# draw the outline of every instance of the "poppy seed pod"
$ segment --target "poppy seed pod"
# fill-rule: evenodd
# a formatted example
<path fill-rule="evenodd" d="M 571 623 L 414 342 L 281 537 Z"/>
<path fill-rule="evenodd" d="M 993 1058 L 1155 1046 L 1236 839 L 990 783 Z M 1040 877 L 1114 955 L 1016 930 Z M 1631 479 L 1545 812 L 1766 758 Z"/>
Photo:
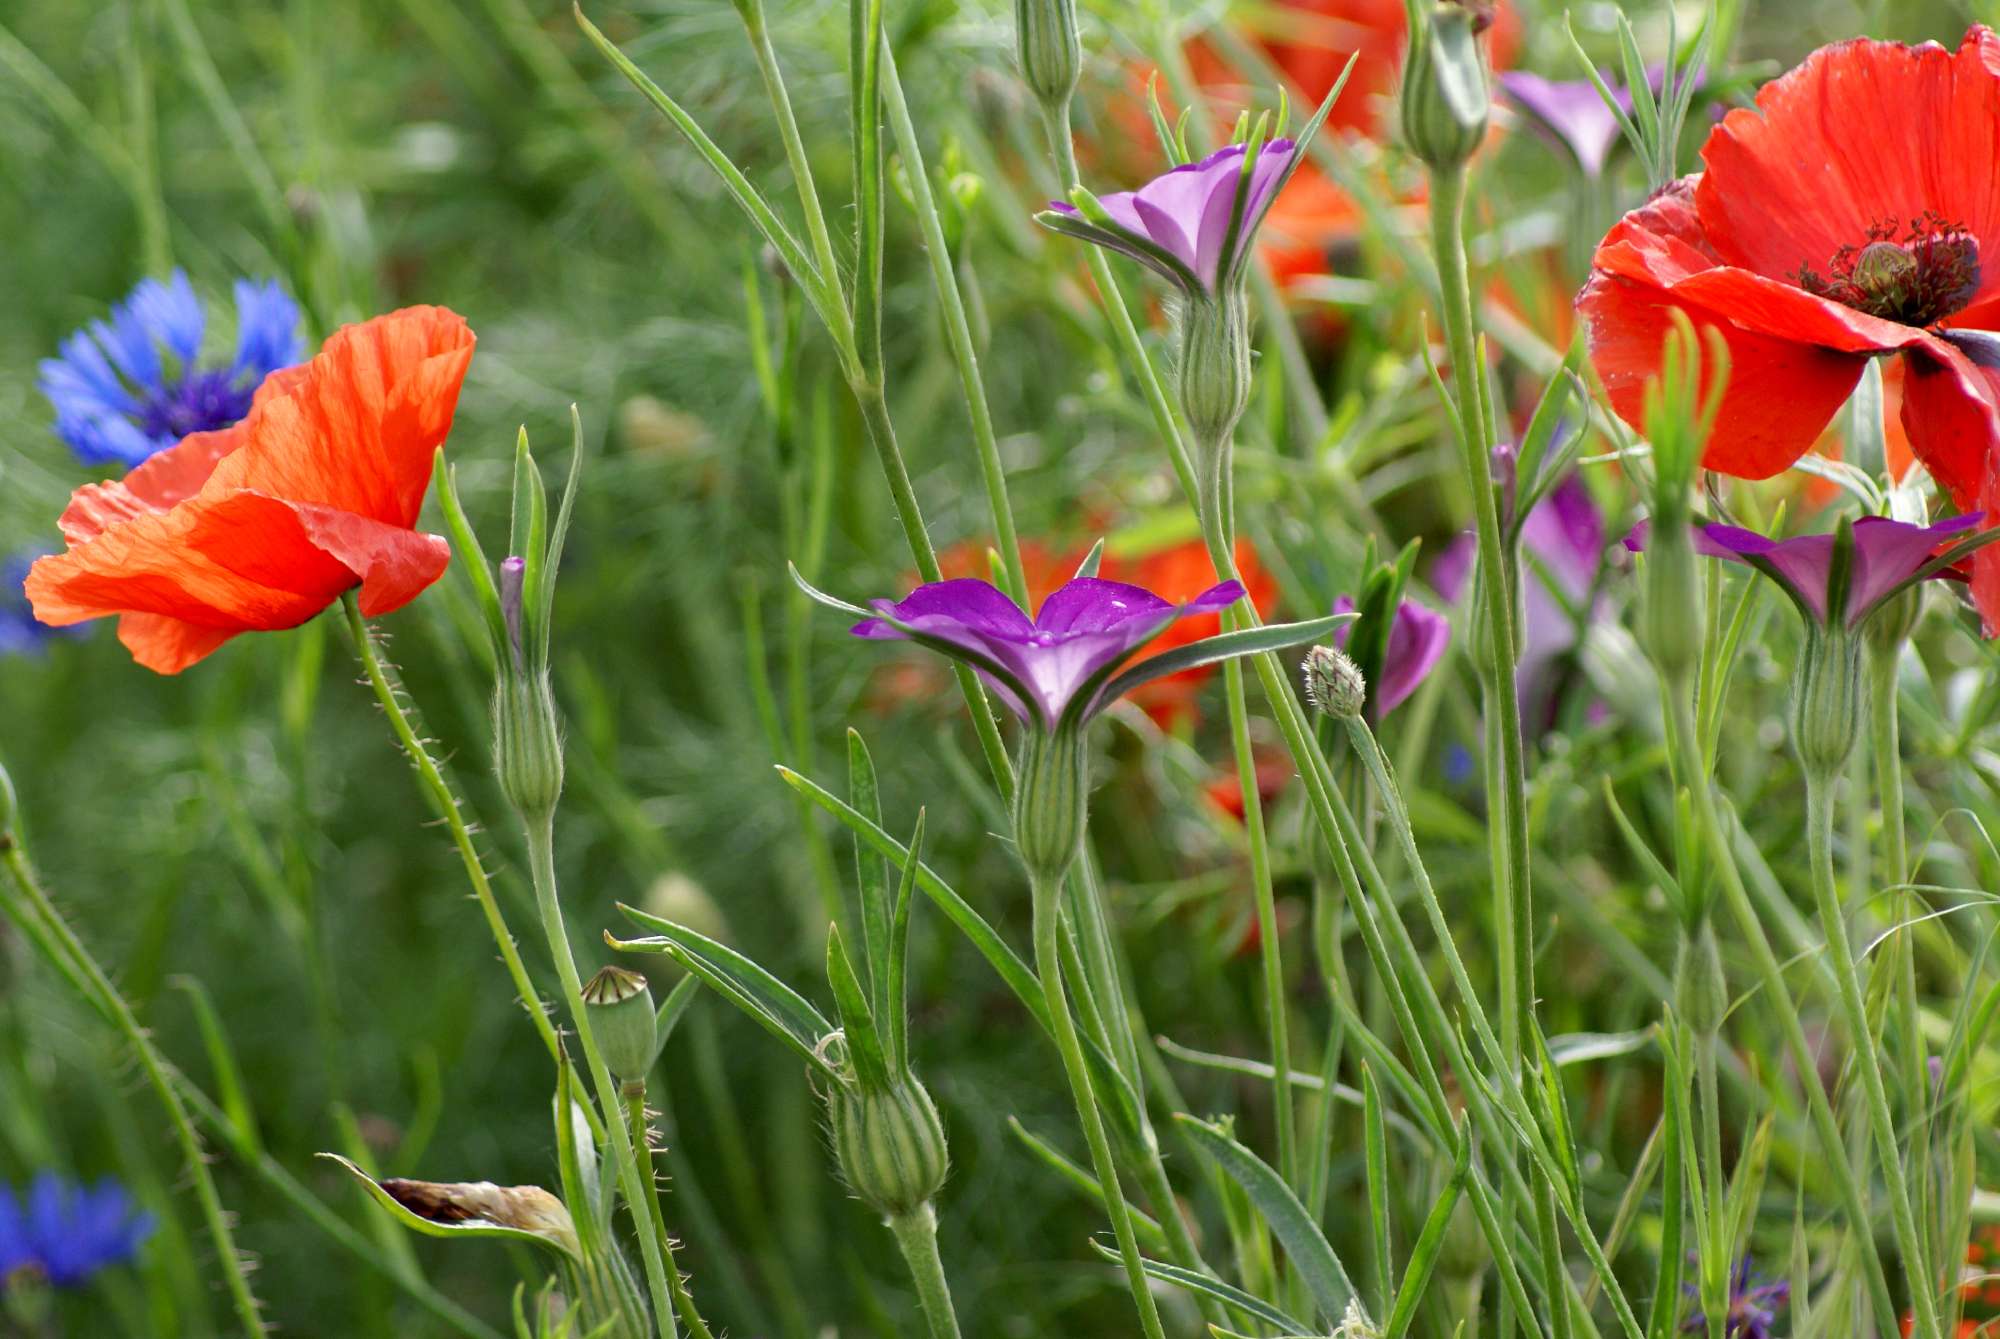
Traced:
<path fill-rule="evenodd" d="M 1441 3 L 1422 3 L 1412 25 L 1404 64 L 1400 108 L 1401 130 L 1406 145 L 1415 156 L 1434 169 L 1454 169 L 1466 163 L 1484 139 L 1491 110 L 1487 70 L 1477 35 L 1491 18 L 1468 4 L 1445 0 Z"/>
<path fill-rule="evenodd" d="M 1065 876 L 1077 852 L 1085 826 L 1087 800 L 1082 742 L 1078 731 L 1059 727 L 1054 731 L 1031 729 L 1025 731 L 1013 817 L 1017 847 L 1032 877 L 1058 883 Z"/>
<path fill-rule="evenodd" d="M 884 1088 L 872 1090 L 850 1082 L 837 1085 L 827 1099 L 832 1144 L 842 1177 L 863 1202 L 886 1218 L 901 1217 L 928 1202 L 943 1185 L 948 1171 L 948 1154 L 943 1126 L 931 1097 L 918 1080 L 906 1073 Z"/>
<path fill-rule="evenodd" d="M 1053 111 L 1066 105 L 1072 97 L 1080 76 L 1081 52 L 1073 0 L 1016 0 L 1017 56 L 1022 78 L 1042 106 Z"/>
<path fill-rule="evenodd" d="M 1791 736 L 1805 773 L 1823 780 L 1836 776 L 1845 765 L 1858 736 L 1863 692 L 1860 659 L 1863 640 L 1842 626 L 1810 626 L 1795 669 L 1791 705 Z"/>
<path fill-rule="evenodd" d="M 599 1049 L 608 1068 L 622 1084 L 642 1086 L 653 1062 L 656 1046 L 656 1018 L 648 983 L 643 975 L 612 964 L 601 968 L 583 987 L 582 995 Z"/>

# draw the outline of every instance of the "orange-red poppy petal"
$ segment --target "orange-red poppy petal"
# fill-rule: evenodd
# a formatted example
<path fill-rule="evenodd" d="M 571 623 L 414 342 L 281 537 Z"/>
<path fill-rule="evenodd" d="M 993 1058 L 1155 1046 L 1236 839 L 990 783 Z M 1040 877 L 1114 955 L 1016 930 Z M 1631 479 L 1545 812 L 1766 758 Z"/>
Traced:
<path fill-rule="evenodd" d="M 441 575 L 450 557 L 444 539 L 414 531 L 435 450 L 447 434 L 474 340 L 462 319 L 440 308 L 412 308 L 338 331 L 310 363 L 268 377 L 244 422 L 221 432 L 192 436 L 115 482 L 79 489 L 63 519 L 69 551 L 38 560 L 25 585 L 38 618 L 55 625 L 121 614 L 120 637 L 140 663 L 163 673 L 178 672 L 240 632 L 296 627 L 358 584 L 361 612 L 372 616 L 401 607 Z"/>
<path fill-rule="evenodd" d="M 1659 373 L 1662 347 L 1675 309 L 1685 310 L 1698 329 L 1717 329 L 1729 347 L 1732 368 L 1704 463 L 1705 467 L 1743 478 L 1767 478 L 1784 470 L 1808 451 L 1851 393 L 1868 357 L 1745 329 L 1706 310 L 1679 302 L 1674 292 L 1601 271 L 1593 276 L 1578 299 L 1578 310 L 1588 322 L 1591 356 L 1614 408 L 1629 424 L 1643 426 L 1645 384 Z"/>
<path fill-rule="evenodd" d="M 1839 248 L 1866 244 L 1870 227 L 1890 221 L 1900 228 L 1931 213 L 1972 234 L 1988 257 L 2000 246 L 2000 180 L 1992 166 L 2000 157 L 2000 65 L 1992 32 L 1975 26 L 1957 49 L 1859 39 L 1824 47 L 1759 92 L 1756 109 L 1734 109 L 1712 132 L 1701 154 L 1707 169 L 1696 192 L 1700 215 L 1710 241 L 1724 262 L 1772 276 L 1794 276 L 1805 266 L 1823 275 Z M 2000 268 L 1989 263 L 1980 296 L 2000 294 Z"/>
<path fill-rule="evenodd" d="M 1913 452 L 1960 507 L 1972 506 L 1981 493 L 2000 454 L 2000 371 L 1981 368 L 1950 342 L 1932 338 L 1905 353 L 1900 420 Z"/>

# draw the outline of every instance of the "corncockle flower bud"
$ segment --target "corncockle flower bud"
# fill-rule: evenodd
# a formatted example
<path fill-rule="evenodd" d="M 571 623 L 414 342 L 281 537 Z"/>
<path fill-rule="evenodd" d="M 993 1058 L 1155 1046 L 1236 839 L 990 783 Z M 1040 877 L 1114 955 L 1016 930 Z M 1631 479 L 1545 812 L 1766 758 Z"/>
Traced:
<path fill-rule="evenodd" d="M 1695 565 L 1695 547 L 1686 521 L 1679 524 L 1654 526 L 1646 543 L 1645 593 L 1639 614 L 1639 640 L 1661 675 L 1670 682 L 1688 682 L 1700 663 L 1705 625 L 1705 593 Z"/>
<path fill-rule="evenodd" d="M 1413 154 L 1433 169 L 1454 169 L 1464 164 L 1484 140 L 1491 110 L 1486 63 L 1478 38 L 1491 19 L 1491 10 L 1452 0 L 1418 0 L 1412 7 L 1409 40 L 1404 62 L 1399 111 L 1404 142 Z"/>
<path fill-rule="evenodd" d="M 1253 380 L 1247 300 L 1243 285 L 1237 282 L 1208 297 L 1190 297 L 1179 309 L 1180 353 L 1177 370 L 1177 394 L 1194 443 L 1202 509 L 1211 516 L 1220 499 L 1221 484 L 1226 475 L 1233 432 L 1248 403 Z"/>
<path fill-rule="evenodd" d="M 656 1052 L 656 1018 L 647 979 L 639 973 L 613 965 L 605 965 L 583 986 L 582 997 L 589 1011 L 592 1030 L 608 1069 L 629 1089 L 643 1089 Z"/>
<path fill-rule="evenodd" d="M 1717 940 L 1704 908 L 1693 913 L 1693 929 L 1682 939 L 1675 974 L 1675 1007 L 1684 1022 L 1698 1035 L 1714 1035 L 1721 1027 L 1728 1005 L 1727 987 Z"/>
<path fill-rule="evenodd" d="M 499 593 L 503 617 L 514 664 L 519 668 L 522 664 L 522 618 L 526 561 L 518 556 L 509 556 L 502 561 L 499 570 Z"/>
<path fill-rule="evenodd" d="M 1081 67 L 1081 51 L 1073 0 L 1015 0 L 1017 57 L 1022 79 L 1043 107 L 1052 114 L 1069 104 L 1077 85 Z"/>
<path fill-rule="evenodd" d="M 942 1187 L 950 1167 L 944 1130 L 934 1103 L 923 1085 L 906 1071 L 884 1088 L 872 1089 L 857 1083 L 838 1083 L 827 1096 L 831 1141 L 840 1173 L 857 1197 L 886 1219 L 897 1218 L 926 1204 Z"/>
<path fill-rule="evenodd" d="M 1302 663 L 1305 691 L 1309 702 L 1316 710 L 1338 719 L 1354 719 L 1361 714 L 1367 696 L 1367 683 L 1359 667 L 1342 651 L 1327 646 L 1313 646 Z"/>
<path fill-rule="evenodd" d="M 1811 626 L 1795 667 L 1790 706 L 1790 729 L 1793 745 L 1807 774 L 1823 778 L 1835 777 L 1845 766 L 1859 732 L 1863 693 L 1860 659 L 1861 638 L 1841 627 Z"/>

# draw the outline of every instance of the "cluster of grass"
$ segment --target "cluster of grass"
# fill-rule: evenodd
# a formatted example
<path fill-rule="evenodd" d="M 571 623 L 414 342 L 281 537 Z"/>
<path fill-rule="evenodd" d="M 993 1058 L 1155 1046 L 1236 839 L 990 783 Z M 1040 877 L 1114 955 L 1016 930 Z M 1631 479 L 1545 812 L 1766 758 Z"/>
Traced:
<path fill-rule="evenodd" d="M 848 726 L 869 741 L 892 831 L 927 811 L 927 859 L 1025 954 L 1028 892 L 950 682 L 916 657 L 861 653 L 784 579 L 788 560 L 849 597 L 901 591 L 910 565 L 861 421 L 814 318 L 696 155 L 587 45 L 564 6 L 521 0 L 18 2 L 0 23 L 0 550 L 55 547 L 62 500 L 90 475 L 54 436 L 34 365 L 148 271 L 179 264 L 213 298 L 237 275 L 282 277 L 309 312 L 310 334 L 412 301 L 461 311 L 480 337 L 448 450 L 476 523 L 502 524 L 516 427 L 558 459 L 576 403 L 592 450 L 556 606 L 555 665 L 570 763 L 558 848 L 570 932 L 587 962 L 622 900 L 721 937 L 812 994 L 833 912 L 854 895 L 848 837 L 781 782 L 774 762 L 844 790 Z M 518 1011 L 453 856 L 357 674 L 336 613 L 291 633 L 245 638 L 178 679 L 138 671 L 104 625 L 0 664 L 0 746 L 42 874 L 168 1057 L 228 1106 L 238 1145 L 210 1130 L 214 1173 L 271 1320 L 292 1334 L 446 1334 L 398 1278 L 418 1277 L 501 1328 L 514 1284 L 546 1269 L 526 1248 L 412 1241 L 313 1153 L 331 1149 L 385 1175 L 553 1185 L 548 1059 Z M 920 0 L 884 18 L 941 189 L 1022 534 L 1062 554 L 1104 535 L 1118 555 L 1197 537 L 1070 244 L 1028 222 L 1056 186 L 1033 105 L 1013 76 L 1010 12 Z M 1529 760 L 1543 1032 L 1611 1037 L 1562 1070 L 1588 1212 L 1610 1223 L 1661 1113 L 1659 1058 L 1647 1036 L 1671 990 L 1676 934 L 1650 870 L 1612 820 L 1608 789 L 1653 850 L 1669 850 L 1676 819 L 1653 691 L 1628 635 L 1631 571 L 1607 554 L 1587 654 Z M 1296 308 L 1326 430 L 1307 435 L 1269 337 L 1239 450 L 1238 509 L 1288 616 L 1311 617 L 1354 588 L 1366 544 L 1441 547 L 1469 522 L 1465 491 L 1419 356 L 1422 222 L 1393 209 L 1330 259 L 1331 299 Z M 829 1172 L 820 1108 L 794 1057 L 705 993 L 681 1021 L 653 1089 L 682 1264 L 718 1333 L 914 1333 L 916 1312 L 892 1241 Z M 967 1335 L 1128 1334 L 1132 1301 L 1089 1244 L 1102 1210 L 1017 1132 L 1085 1162 L 1060 1067 L 1026 1011 L 931 905 L 912 930 L 912 1049 L 948 1128 L 954 1172 L 939 1201 L 941 1247 Z M 1181 1111 L 1231 1113 L 1246 1144 L 1273 1149 L 1269 1083 L 1183 1054 L 1267 1058 L 1244 836 L 1208 790 L 1234 771 L 1217 678 L 1171 731 L 1127 706 L 1095 737 L 1093 841 L 1131 981 Z M 126 1181 L 161 1224 L 138 1264 L 61 1303 L 68 1334 L 218 1335 L 233 1322 L 172 1141 L 123 1044 L 0 922 L 0 1182 L 48 1168 Z M 2000 681 L 1992 653 L 1938 615 L 1903 683 L 1911 830 L 1924 884 L 1969 893 L 2000 888 Z M 1642 194 L 1629 163 L 1590 201 L 1545 143 L 1509 133 L 1479 166 L 1474 259 L 1517 317 L 1503 376 L 1532 405 L 1596 227 Z M 891 165 L 884 323 L 889 401 L 931 533 L 982 572 L 991 526 L 915 220 Z M 1424 857 L 1480 990 L 1493 997 L 1488 816 L 1475 770 L 1480 723 L 1461 610 L 1451 655 L 1382 734 L 1403 775 Z M 535 924 L 524 855 L 490 775 L 487 658 L 471 588 L 459 571 L 381 626 L 456 790 L 491 823 L 478 840 L 516 930 Z M 1723 716 L 1719 782 L 1745 820 L 1760 889 L 1809 920 L 1801 797 L 1782 724 L 1795 627 L 1780 599 L 1755 589 Z M 1728 1157 L 1769 1164 L 1746 1234 L 1773 1273 L 1834 1270 L 1841 1226 L 1769 1023 L 1747 1008 L 1730 1025 Z M 736 11 L 715 2 L 593 6 L 593 17 L 777 199 L 792 181 Z M 1108 190 L 1151 174 L 1155 145 L 1131 138 L 1130 71 L 1165 33 L 1269 16 L 1118 3 L 1089 7 L 1079 135 Z M 768 19 L 821 191 L 848 200 L 846 9 L 785 2 Z M 1818 42 L 1856 34 L 1954 40 L 1979 5 L 1744 2 L 1734 60 L 1790 64 Z M 1271 812 L 1299 1068 L 1317 1068 L 1330 1024 L 1307 928 L 1314 875 L 1298 794 L 1287 792 Z M 1926 927 L 1922 988 L 1942 1027 L 1993 980 L 1951 977 L 1995 923 L 1977 896 L 1939 896 L 1964 912 Z M 1349 1261 L 1372 1260 L 1363 1116 L 1343 1106 L 1334 1119 L 1326 1230 Z M 1170 1163 L 1216 1260 L 1246 1208 L 1166 1133 Z M 1389 1205 L 1403 1259 L 1437 1189 L 1427 1162 L 1398 1145 Z M 1573 76 L 1558 6 L 1520 0 L 1527 66 Z M 1455 1225 L 1429 1320 L 1480 1285 L 1483 1245 Z M 1391 1038 L 1390 1000 L 1356 938 L 1342 944 L 1358 1019 Z M 1839 823 L 1846 878 L 1866 893 L 1873 812 L 1863 783 Z M 355 1230 L 373 1265 L 310 1219 L 259 1166 L 283 1170 Z M 1588 472 L 1611 535 L 1639 504 L 1623 473 Z M 1991 1055 L 1974 1065 L 1978 1166 L 1990 1168 Z M 1575 14 L 1585 45 L 1611 59 L 1610 5 Z M 1635 1240 L 1617 1264 L 1642 1296 L 1655 1243 Z M 1797 475 L 1753 504 L 1809 506 Z M 1170 1329 L 1196 1333 L 1196 1313 L 1175 1293 Z M 1630 4 L 1643 37 L 1658 40 L 1659 15 Z M 1159 296 L 1127 273 L 1135 312 Z M 1393 148 L 1384 179 L 1416 180 Z M 1802 982 L 1814 1025 L 1831 1006 Z M 1731 948 L 1732 985 L 1756 981 Z"/>

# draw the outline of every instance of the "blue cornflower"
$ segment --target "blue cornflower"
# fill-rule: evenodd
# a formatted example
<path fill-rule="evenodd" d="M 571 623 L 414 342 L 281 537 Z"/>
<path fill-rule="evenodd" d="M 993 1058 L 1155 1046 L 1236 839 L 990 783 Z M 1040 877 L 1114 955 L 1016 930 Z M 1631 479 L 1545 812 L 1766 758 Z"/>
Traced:
<path fill-rule="evenodd" d="M 1731 1277 L 1725 1331 L 1726 1339 L 1773 1339 L 1777 1308 L 1789 1299 L 1789 1284 L 1783 1280 L 1767 1281 L 1752 1270 L 1750 1257 L 1746 1254 L 1738 1263 Z M 1682 1333 L 1706 1334 L 1708 1326 L 1705 1314 L 1697 1312 L 1684 1321 Z M 1698 1290 L 1691 1285 L 1684 1285 L 1684 1291 L 1698 1297 Z"/>
<path fill-rule="evenodd" d="M 191 433 L 229 427 L 247 415 L 256 388 L 270 372 L 298 363 L 303 355 L 297 306 L 276 281 L 236 280 L 237 344 L 233 361 L 219 366 L 198 363 L 206 322 L 205 308 L 182 271 L 176 270 L 166 282 L 146 278 L 104 319 L 74 332 L 60 344 L 60 357 L 40 362 L 40 388 L 56 409 L 56 432 L 86 464 L 118 463 L 129 468 Z"/>
<path fill-rule="evenodd" d="M 15 1274 L 30 1270 L 57 1286 L 77 1286 L 100 1269 L 133 1259 L 154 1225 L 151 1215 L 139 1210 L 126 1189 L 107 1177 L 91 1188 L 66 1181 L 50 1171 L 40 1173 L 24 1196 L 0 1185 L 0 1288 Z"/>
<path fill-rule="evenodd" d="M 27 552 L 0 559 L 0 658 L 35 652 L 55 630 L 36 619 L 22 587 L 30 565 L 38 553 Z"/>

